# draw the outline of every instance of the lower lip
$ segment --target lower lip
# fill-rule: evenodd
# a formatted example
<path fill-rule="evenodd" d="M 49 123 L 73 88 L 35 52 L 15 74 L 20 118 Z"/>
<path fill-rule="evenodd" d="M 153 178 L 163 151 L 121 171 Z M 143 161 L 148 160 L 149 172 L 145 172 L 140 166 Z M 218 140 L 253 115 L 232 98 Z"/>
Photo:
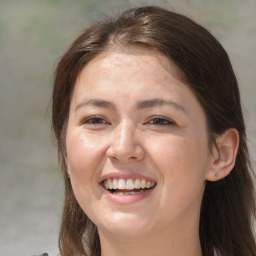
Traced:
<path fill-rule="evenodd" d="M 146 198 L 149 197 L 155 188 L 155 187 L 146 191 L 134 194 L 126 195 L 120 195 L 113 193 L 112 193 L 107 190 L 102 186 L 101 187 L 104 193 L 108 199 L 118 204 L 129 204 L 134 203 L 141 200 Z"/>

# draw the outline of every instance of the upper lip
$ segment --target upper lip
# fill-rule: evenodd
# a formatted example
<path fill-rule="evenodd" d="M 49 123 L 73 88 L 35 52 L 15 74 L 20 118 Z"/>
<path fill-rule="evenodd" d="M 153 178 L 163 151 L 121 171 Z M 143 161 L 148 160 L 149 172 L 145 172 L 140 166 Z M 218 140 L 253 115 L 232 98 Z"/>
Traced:
<path fill-rule="evenodd" d="M 121 173 L 116 173 L 112 172 L 114 173 L 109 173 L 102 176 L 99 183 L 101 183 L 105 180 L 110 179 L 122 179 L 126 180 L 131 179 L 133 180 L 138 179 L 143 180 L 143 179 L 147 181 L 155 182 L 156 184 L 156 181 L 152 178 L 139 174 L 135 174 Z"/>

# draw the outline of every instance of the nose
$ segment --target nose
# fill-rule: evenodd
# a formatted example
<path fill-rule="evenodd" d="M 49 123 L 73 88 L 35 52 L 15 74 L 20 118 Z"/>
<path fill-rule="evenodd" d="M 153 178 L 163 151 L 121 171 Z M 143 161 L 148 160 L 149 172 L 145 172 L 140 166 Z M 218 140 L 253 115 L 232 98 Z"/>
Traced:
<path fill-rule="evenodd" d="M 115 159 L 121 162 L 138 161 L 144 158 L 144 150 L 139 140 L 139 136 L 138 131 L 134 125 L 126 122 L 122 123 L 121 123 L 113 129 L 111 138 L 110 145 L 107 151 L 107 156 L 112 159 Z"/>

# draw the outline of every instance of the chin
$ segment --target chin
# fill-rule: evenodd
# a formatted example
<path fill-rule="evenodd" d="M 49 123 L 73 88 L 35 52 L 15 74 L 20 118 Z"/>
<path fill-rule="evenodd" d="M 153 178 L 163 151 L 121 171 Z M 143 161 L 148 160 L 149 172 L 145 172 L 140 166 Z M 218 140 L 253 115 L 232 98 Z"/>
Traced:
<path fill-rule="evenodd" d="M 152 222 L 149 220 L 144 219 L 146 218 L 139 218 L 138 216 L 134 216 L 134 214 L 120 213 L 115 213 L 108 222 L 106 218 L 104 222 L 98 225 L 97 225 L 99 232 L 102 230 L 102 232 L 110 234 L 113 236 L 117 236 L 120 238 L 127 238 L 131 237 L 132 238 L 145 235 L 149 233 L 149 232 L 152 228 Z"/>

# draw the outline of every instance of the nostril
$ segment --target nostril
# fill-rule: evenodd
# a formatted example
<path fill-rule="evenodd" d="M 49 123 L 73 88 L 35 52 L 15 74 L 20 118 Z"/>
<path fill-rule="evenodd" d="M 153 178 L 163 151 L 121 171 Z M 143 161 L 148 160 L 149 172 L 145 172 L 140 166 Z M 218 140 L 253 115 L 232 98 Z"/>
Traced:
<path fill-rule="evenodd" d="M 142 147 L 142 146 L 137 145 L 124 147 L 120 147 L 114 146 L 113 145 L 107 150 L 106 154 L 109 158 L 117 160 L 121 162 L 127 162 L 132 160 L 135 161 L 143 159 L 145 155 L 144 151 Z"/>

